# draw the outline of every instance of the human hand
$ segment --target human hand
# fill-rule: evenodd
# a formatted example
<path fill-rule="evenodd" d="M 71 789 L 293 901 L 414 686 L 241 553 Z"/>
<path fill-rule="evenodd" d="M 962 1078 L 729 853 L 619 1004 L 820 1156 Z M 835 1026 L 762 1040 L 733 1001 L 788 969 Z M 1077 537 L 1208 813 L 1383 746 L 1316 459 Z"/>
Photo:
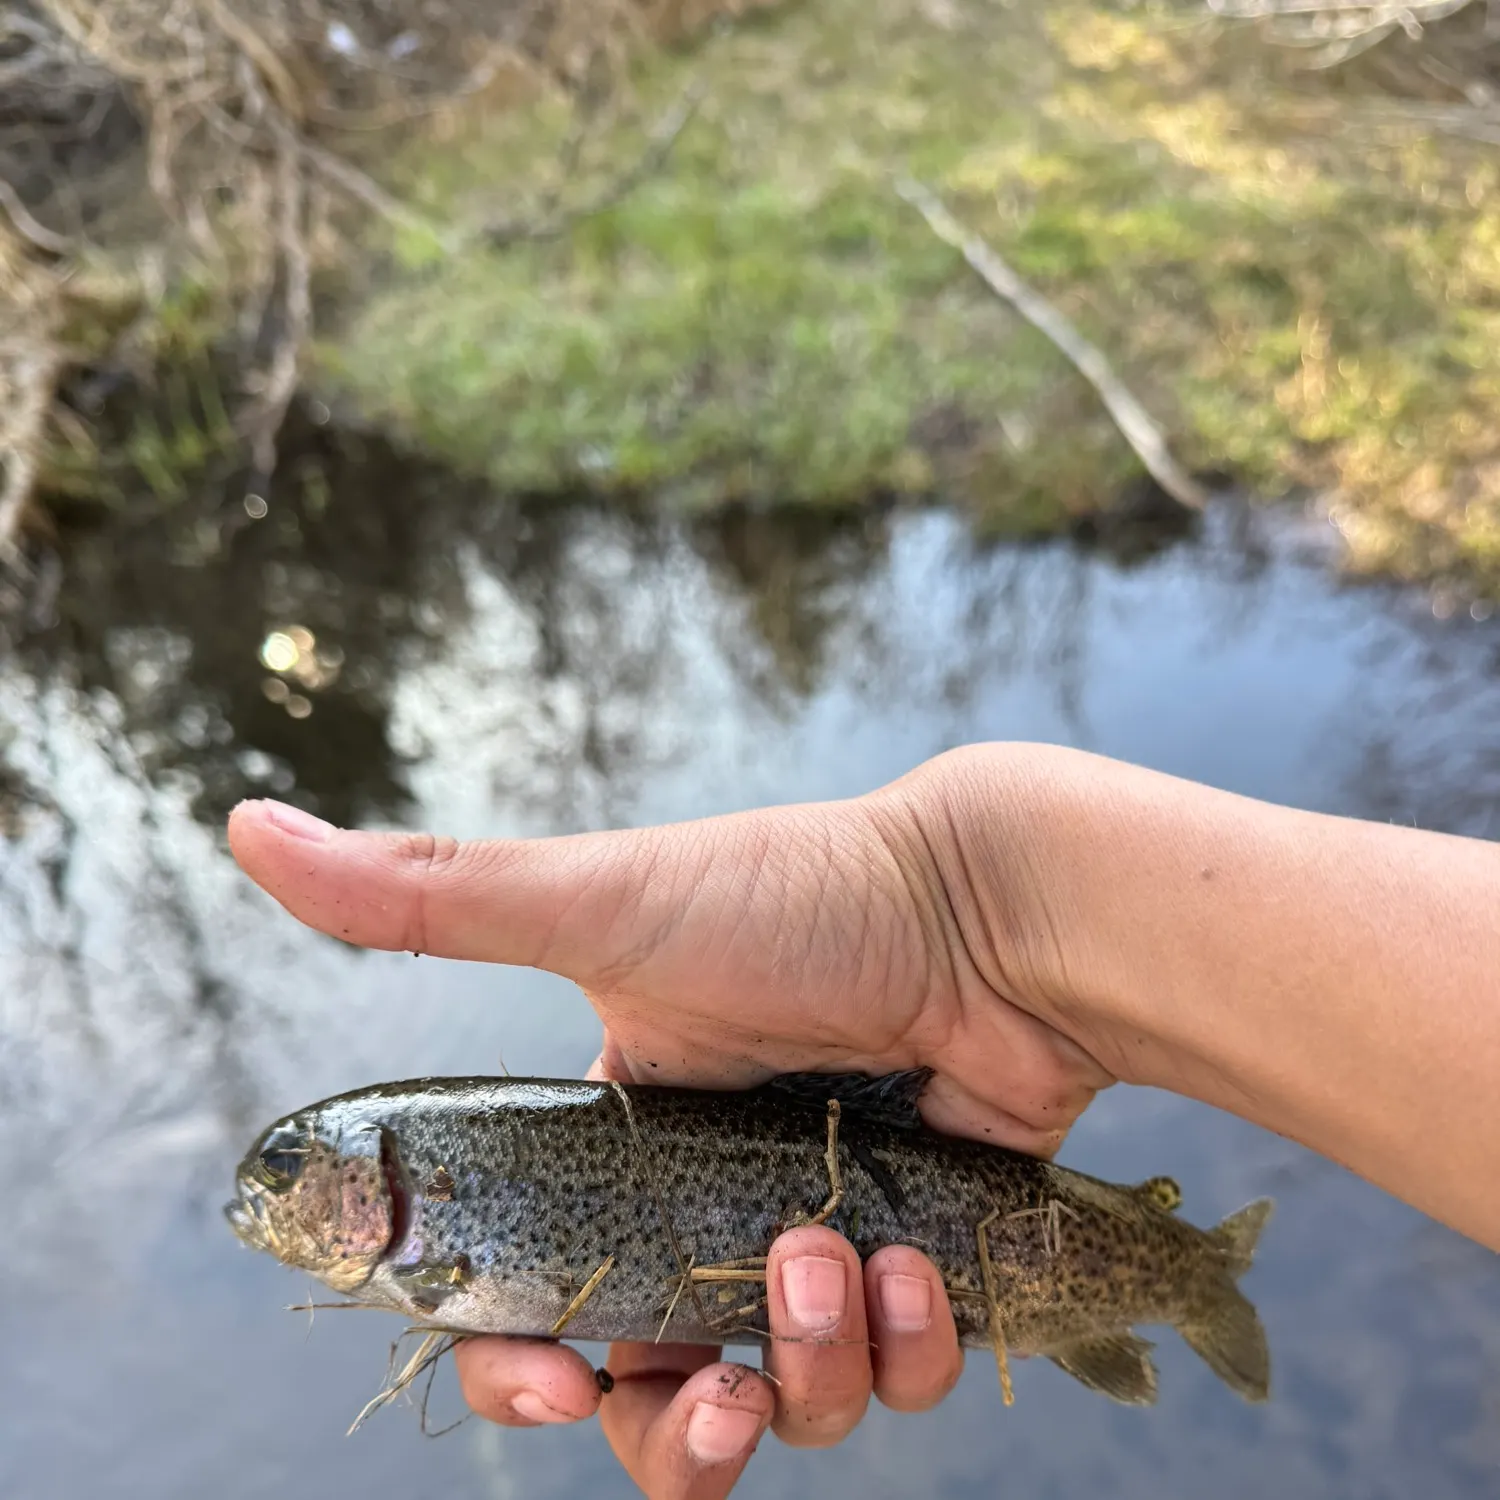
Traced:
<path fill-rule="evenodd" d="M 1010 760 L 955 751 L 867 798 L 760 811 L 666 827 L 537 840 L 478 842 L 342 831 L 274 803 L 244 803 L 230 819 L 230 842 L 242 867 L 302 921 L 356 945 L 550 969 L 579 983 L 604 1022 L 604 1045 L 592 1073 L 642 1083 L 743 1087 L 784 1071 L 885 1072 L 925 1065 L 937 1070 L 921 1108 L 933 1127 L 1049 1156 L 1110 1073 L 1041 1015 L 1060 964 L 1037 867 L 1030 759 L 1018 749 Z M 617 1384 L 606 1402 L 584 1358 L 558 1343 L 490 1338 L 466 1340 L 458 1356 L 466 1398 L 479 1413 L 514 1426 L 585 1418 L 598 1410 L 615 1453 L 648 1495 L 703 1500 L 727 1494 L 767 1425 L 791 1444 L 829 1445 L 856 1426 L 872 1393 L 889 1406 L 916 1410 L 941 1400 L 961 1367 L 950 1309 L 935 1268 L 911 1247 L 887 1247 L 862 1268 L 848 1243 L 828 1229 L 801 1228 L 778 1239 L 767 1270 L 772 1329 L 765 1365 L 776 1383 L 717 1359 L 717 1350 L 685 1346 L 614 1345 L 607 1365 Z M 812 1324 L 793 1318 L 799 1288 L 824 1310 Z"/>
<path fill-rule="evenodd" d="M 551 1342 L 494 1338 L 467 1339 L 456 1352 L 465 1399 L 478 1414 L 509 1427 L 581 1420 L 598 1412 L 605 1435 L 631 1478 L 653 1500 L 717 1500 L 730 1492 L 768 1427 L 789 1445 L 822 1447 L 840 1441 L 860 1422 L 872 1394 L 894 1410 L 923 1411 L 947 1395 L 963 1367 L 951 1311 L 937 1268 L 911 1246 L 886 1246 L 862 1267 L 851 1245 L 831 1229 L 805 1226 L 780 1235 L 767 1258 L 770 1335 L 763 1361 L 771 1381 L 746 1366 L 723 1362 L 716 1347 L 620 1342 L 611 1346 L 605 1364 L 615 1383 L 603 1400 L 593 1371 L 579 1352 Z"/>

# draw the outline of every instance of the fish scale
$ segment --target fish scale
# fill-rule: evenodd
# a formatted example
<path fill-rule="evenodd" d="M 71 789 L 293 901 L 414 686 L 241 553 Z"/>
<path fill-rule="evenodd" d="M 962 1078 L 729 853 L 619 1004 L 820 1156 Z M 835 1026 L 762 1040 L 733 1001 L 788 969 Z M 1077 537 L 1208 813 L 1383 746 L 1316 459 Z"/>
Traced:
<path fill-rule="evenodd" d="M 963 1344 L 990 1347 L 992 1323 L 979 1260 L 978 1227 L 986 1221 L 996 1312 L 1011 1354 L 1048 1356 L 1075 1377 L 1117 1399 L 1143 1404 L 1155 1398 L 1155 1371 L 1137 1326 L 1170 1325 L 1245 1399 L 1263 1400 L 1269 1385 L 1264 1333 L 1235 1281 L 1248 1268 L 1270 1204 L 1255 1204 L 1206 1232 L 1174 1214 L 1176 1187 L 1165 1178 L 1123 1187 L 993 1145 L 941 1135 L 922 1126 L 916 1104 L 929 1073 L 916 1070 L 875 1079 L 859 1075 L 790 1075 L 749 1091 L 727 1092 L 545 1079 L 424 1079 L 363 1089 L 302 1109 L 264 1131 L 243 1161 L 229 1218 L 244 1241 L 325 1278 L 356 1300 L 447 1331 L 547 1336 L 565 1316 L 568 1338 L 716 1343 L 751 1340 L 769 1329 L 755 1266 L 784 1227 L 814 1217 L 833 1191 L 827 1161 L 830 1100 L 837 1101 L 837 1160 L 841 1194 L 826 1222 L 849 1238 L 862 1259 L 891 1243 L 919 1247 L 940 1269 Z M 373 1161 L 382 1168 L 385 1219 L 352 1216 L 322 1178 L 343 1166 L 366 1200 Z M 686 1272 L 738 1265 L 742 1280 L 697 1280 Z"/>

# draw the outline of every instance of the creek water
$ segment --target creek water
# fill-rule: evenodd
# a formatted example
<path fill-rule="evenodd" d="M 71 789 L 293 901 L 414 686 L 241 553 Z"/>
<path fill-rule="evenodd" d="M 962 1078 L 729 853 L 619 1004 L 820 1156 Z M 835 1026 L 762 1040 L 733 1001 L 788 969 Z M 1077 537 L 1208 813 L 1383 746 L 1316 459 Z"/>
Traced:
<path fill-rule="evenodd" d="M 309 1282 L 238 1247 L 219 1216 L 237 1157 L 262 1123 L 318 1096 L 382 1079 L 443 1072 L 579 1073 L 598 1045 L 595 1017 L 571 985 L 536 973 L 353 951 L 305 932 L 239 875 L 222 846 L 223 814 L 239 795 L 281 795 L 343 822 L 480 836 L 641 823 L 868 790 L 954 743 L 997 737 L 1064 741 L 1279 802 L 1500 837 L 1500 625 L 1435 617 L 1427 596 L 1337 583 L 1316 529 L 1215 512 L 1197 535 L 1146 546 L 983 545 L 949 514 L 737 514 L 677 522 L 499 500 L 411 470 L 378 450 L 309 469 L 298 492 L 252 524 L 229 502 L 193 521 L 121 523 L 72 545 L 67 578 L 0 663 L 0 1197 L 6 1206 L 0 1418 L 0 1492 L 12 1500 L 442 1494 L 457 1499 L 631 1494 L 595 1428 L 506 1432 L 472 1421 L 431 1442 L 399 1405 L 346 1440 L 348 1421 L 380 1384 L 395 1320 L 373 1314 L 290 1314 Z M 876 1408 L 849 1443 L 814 1455 L 765 1443 L 737 1493 L 764 1496 L 1295 1497 L 1481 1497 L 1500 1484 L 1500 1267 L 1492 1256 L 1289 1143 L 1198 1105 L 1149 1091 L 1113 1089 L 1078 1126 L 1061 1159 L 1107 1178 L 1177 1175 L 1199 1224 L 1270 1192 L 1280 1209 L 1247 1286 L 1270 1331 L 1277 1393 L 1266 1408 L 1243 1407 L 1170 1334 L 1161 1337 L 1161 1403 L 1150 1412 L 1119 1408 L 1035 1361 L 1016 1368 L 1017 1405 L 1001 1410 L 992 1363 L 979 1357 L 939 1411 L 903 1417 Z M 461 1410 L 448 1372 L 434 1394 L 434 1421 Z"/>

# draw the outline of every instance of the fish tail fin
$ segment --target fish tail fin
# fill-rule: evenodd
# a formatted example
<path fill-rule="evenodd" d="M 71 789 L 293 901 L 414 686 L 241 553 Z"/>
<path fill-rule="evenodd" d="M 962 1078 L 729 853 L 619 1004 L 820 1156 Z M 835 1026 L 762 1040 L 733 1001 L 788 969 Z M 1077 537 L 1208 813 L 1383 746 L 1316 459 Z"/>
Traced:
<path fill-rule="evenodd" d="M 1230 1283 L 1224 1282 L 1214 1299 L 1177 1328 L 1186 1343 L 1207 1363 L 1214 1373 L 1245 1400 L 1256 1404 L 1268 1400 L 1270 1379 L 1269 1354 L 1264 1329 L 1252 1304 Z"/>
<path fill-rule="evenodd" d="M 1221 1252 L 1227 1269 L 1231 1277 L 1236 1280 L 1248 1270 L 1252 1264 L 1259 1240 L 1273 1213 L 1274 1201 L 1268 1198 L 1257 1200 L 1227 1217 L 1209 1233 L 1209 1237 Z"/>
<path fill-rule="evenodd" d="M 1265 1333 L 1255 1309 L 1234 1284 L 1251 1266 L 1260 1237 L 1271 1216 L 1273 1203 L 1264 1198 L 1225 1218 L 1208 1236 L 1222 1255 L 1222 1275 L 1217 1267 L 1203 1300 L 1177 1328 L 1184 1340 L 1210 1367 L 1217 1376 L 1247 1401 L 1259 1403 L 1268 1399 L 1270 1378 L 1269 1355 Z"/>

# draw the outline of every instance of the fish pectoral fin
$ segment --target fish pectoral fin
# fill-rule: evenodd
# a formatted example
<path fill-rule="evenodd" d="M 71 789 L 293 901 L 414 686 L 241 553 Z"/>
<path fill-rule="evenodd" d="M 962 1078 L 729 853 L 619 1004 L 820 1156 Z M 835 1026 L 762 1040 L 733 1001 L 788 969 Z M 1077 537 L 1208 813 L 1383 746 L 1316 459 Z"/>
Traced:
<path fill-rule="evenodd" d="M 1125 1404 L 1145 1406 L 1154 1404 L 1157 1398 L 1157 1372 L 1150 1353 L 1154 1344 L 1132 1333 L 1089 1337 L 1045 1351 L 1047 1357 L 1065 1372 L 1086 1386 Z"/>
<path fill-rule="evenodd" d="M 901 1129 L 916 1129 L 922 1124 L 917 1102 L 935 1070 L 923 1067 L 876 1076 L 854 1073 L 844 1074 L 793 1073 L 779 1075 L 767 1081 L 763 1087 L 824 1111 L 830 1100 L 837 1100 L 843 1111 Z"/>

